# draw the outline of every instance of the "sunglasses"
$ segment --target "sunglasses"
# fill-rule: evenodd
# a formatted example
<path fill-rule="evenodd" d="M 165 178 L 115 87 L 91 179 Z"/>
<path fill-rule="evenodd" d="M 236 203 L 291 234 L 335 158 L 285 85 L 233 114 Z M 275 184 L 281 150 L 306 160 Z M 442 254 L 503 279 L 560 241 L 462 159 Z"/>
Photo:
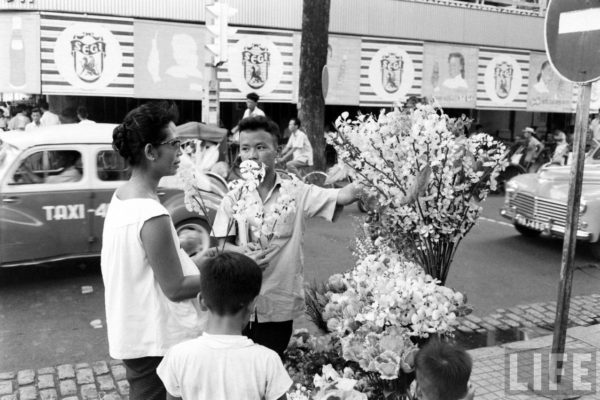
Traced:
<path fill-rule="evenodd" d="M 159 142 L 158 145 L 168 145 L 172 147 L 174 149 L 187 146 L 191 143 L 191 140 L 185 140 L 185 141 L 180 138 L 174 138 L 161 142 Z"/>

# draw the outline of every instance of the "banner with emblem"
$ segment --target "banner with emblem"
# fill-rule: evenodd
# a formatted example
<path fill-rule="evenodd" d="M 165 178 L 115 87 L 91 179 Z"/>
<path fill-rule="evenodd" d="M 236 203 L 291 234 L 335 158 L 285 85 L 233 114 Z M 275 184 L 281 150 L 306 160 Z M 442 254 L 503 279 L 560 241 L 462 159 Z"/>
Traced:
<path fill-rule="evenodd" d="M 477 67 L 478 49 L 473 47 L 428 43 L 424 44 L 423 89 L 423 95 L 437 100 L 441 106 L 451 108 L 475 108 L 477 93 Z"/>
<path fill-rule="evenodd" d="M 563 79 L 555 73 L 545 54 L 541 53 L 530 53 L 528 98 L 527 109 L 530 111 L 555 112 L 572 112 L 574 85 L 570 82 Z"/>
<path fill-rule="evenodd" d="M 403 102 L 408 96 L 420 96 L 421 92 L 423 52 L 423 42 L 388 40 L 384 39 L 362 38 L 361 43 L 360 97 L 360 104 L 367 106 L 390 106 L 398 102 Z"/>
<path fill-rule="evenodd" d="M 260 101 L 292 102 L 293 96 L 293 53 L 294 41 L 292 32 L 268 30 L 243 29 L 239 28 L 233 38 L 229 39 L 229 60 L 217 71 L 220 84 L 220 101 L 244 101 L 247 93 L 254 92 L 260 96 Z"/>
<path fill-rule="evenodd" d="M 3 50 L 0 54 L 0 93 L 23 93 L 36 94 L 40 93 L 40 73 L 39 68 L 40 60 L 39 41 L 40 18 L 38 14 L 26 13 L 5 13 L 0 15 L 0 46 Z"/>
<path fill-rule="evenodd" d="M 42 13 L 41 18 L 41 85 L 43 94 L 53 94 L 127 96 L 131 98 L 134 94 L 134 62 L 133 19 L 92 16 L 80 16 L 68 14 Z"/>
<path fill-rule="evenodd" d="M 206 40 L 206 30 L 204 26 L 197 25 L 165 22 L 158 24 L 154 21 L 148 21 L 136 20 L 134 24 L 135 52 L 135 96 L 143 98 L 155 98 L 201 100 L 205 85 L 205 79 L 210 79 L 210 70 L 205 68 L 206 51 L 204 47 Z"/>
<path fill-rule="evenodd" d="M 477 107 L 481 109 L 527 109 L 527 89 L 529 73 L 529 52 L 523 52 L 505 49 L 481 47 L 479 53 Z"/>

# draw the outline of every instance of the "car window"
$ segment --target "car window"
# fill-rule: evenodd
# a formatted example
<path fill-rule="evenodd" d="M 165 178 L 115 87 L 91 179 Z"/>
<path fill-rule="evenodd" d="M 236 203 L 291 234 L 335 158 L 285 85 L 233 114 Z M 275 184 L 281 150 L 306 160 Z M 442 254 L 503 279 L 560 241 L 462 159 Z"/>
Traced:
<path fill-rule="evenodd" d="M 23 160 L 12 177 L 10 184 L 57 184 L 62 183 L 77 182 L 81 180 L 83 173 L 83 169 L 81 161 L 81 152 L 74 150 L 60 150 L 46 151 L 33 152 Z"/>
<path fill-rule="evenodd" d="M 131 174 L 131 170 L 126 160 L 119 155 L 115 150 L 103 150 L 98 153 L 97 158 L 97 171 L 99 179 L 105 181 L 117 181 L 128 180 Z"/>
<path fill-rule="evenodd" d="M 16 147 L 8 143 L 0 141 L 0 178 L 4 177 L 6 173 L 9 168 L 17 158 L 21 151 Z"/>

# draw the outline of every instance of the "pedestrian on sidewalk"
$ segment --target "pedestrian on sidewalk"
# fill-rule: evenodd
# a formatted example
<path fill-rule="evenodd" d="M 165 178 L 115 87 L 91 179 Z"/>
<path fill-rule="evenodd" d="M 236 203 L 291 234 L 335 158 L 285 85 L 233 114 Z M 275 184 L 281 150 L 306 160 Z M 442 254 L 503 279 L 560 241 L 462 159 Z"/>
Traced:
<path fill-rule="evenodd" d="M 279 176 L 275 170 L 278 140 L 277 126 L 266 117 L 259 116 L 243 119 L 240 123 L 240 155 L 242 161 L 250 160 L 265 166 L 265 176 L 261 183 L 250 194 L 257 204 L 265 210 L 264 220 L 274 217 L 279 199 L 283 196 L 292 196 L 296 207 L 277 226 L 277 232 L 270 246 L 270 253 L 261 256 L 259 264 L 267 260 L 266 268 L 263 272 L 263 283 L 251 324 L 245 329 L 244 334 L 255 342 L 274 350 L 282 357 L 292 335 L 294 319 L 304 314 L 305 308 L 303 285 L 304 256 L 302 246 L 306 218 L 319 217 L 333 221 L 344 206 L 356 201 L 361 192 L 353 183 L 341 189 L 326 189 L 300 182 L 293 192 L 287 193 L 282 184 L 284 178 Z M 214 236 L 220 241 L 219 247 L 224 246 L 226 250 L 244 253 L 252 251 L 242 238 L 246 232 L 244 227 L 237 227 L 229 221 L 235 221 L 234 212 L 236 193 L 231 191 L 223 199 L 217 211 L 213 225 Z M 256 244 L 259 238 L 248 228 L 252 244 Z M 249 218 L 247 222 L 256 229 L 257 220 Z"/>
<path fill-rule="evenodd" d="M 415 364 L 417 387 L 417 395 L 419 400 L 473 400 L 474 393 L 469 386 L 469 381 L 472 369 L 472 360 L 470 356 L 464 349 L 442 341 L 434 337 L 422 348 L 418 352 L 415 359 Z"/>
<path fill-rule="evenodd" d="M 226 252 L 218 255 L 204 264 L 201 270 L 201 288 L 199 296 L 201 307 L 208 311 L 208 320 L 203 334 L 197 338 L 179 344 L 170 349 L 158 368 L 158 374 L 164 383 L 170 399 L 197 400 L 229 399 L 266 400 L 284 400 L 292 382 L 278 355 L 274 351 L 255 343 L 250 339 L 242 335 L 242 330 L 248 322 L 261 287 L 262 273 L 257 263 L 243 254 Z"/>
<path fill-rule="evenodd" d="M 113 146 L 132 168 L 131 178 L 114 193 L 105 218 L 101 256 L 101 268 L 105 291 L 105 303 L 110 357 L 123 360 L 130 389 L 130 400 L 164 400 L 167 393 L 155 370 L 168 349 L 175 344 L 198 336 L 202 327 L 202 321 L 193 302 L 200 289 L 200 278 L 197 266 L 205 260 L 200 256 L 190 258 L 181 247 L 169 213 L 158 200 L 157 188 L 161 177 L 175 174 L 181 154 L 180 139 L 175 137 L 176 110 L 163 103 L 148 103 L 130 111 L 122 123 L 113 130 Z"/>

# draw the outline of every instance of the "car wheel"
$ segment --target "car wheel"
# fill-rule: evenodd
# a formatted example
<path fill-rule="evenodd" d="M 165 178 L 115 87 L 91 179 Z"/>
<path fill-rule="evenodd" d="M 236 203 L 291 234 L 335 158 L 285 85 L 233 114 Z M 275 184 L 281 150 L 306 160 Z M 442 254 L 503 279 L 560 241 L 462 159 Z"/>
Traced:
<path fill-rule="evenodd" d="M 540 235 L 541 233 L 540 231 L 523 226 L 518 224 L 514 224 L 515 229 L 522 235 L 526 237 L 536 237 Z"/>
<path fill-rule="evenodd" d="M 325 185 L 325 183 L 328 177 L 324 172 L 318 171 L 312 171 L 304 176 L 302 180 L 306 183 L 308 184 L 312 184 L 321 187 L 326 188 L 330 188 L 333 186 L 330 184 Z"/>
<path fill-rule="evenodd" d="M 176 230 L 182 247 L 186 253 L 190 256 L 204 252 L 213 244 L 211 238 L 210 232 L 211 230 L 209 224 L 204 220 L 197 218 L 192 218 L 179 222 L 176 226 Z"/>

